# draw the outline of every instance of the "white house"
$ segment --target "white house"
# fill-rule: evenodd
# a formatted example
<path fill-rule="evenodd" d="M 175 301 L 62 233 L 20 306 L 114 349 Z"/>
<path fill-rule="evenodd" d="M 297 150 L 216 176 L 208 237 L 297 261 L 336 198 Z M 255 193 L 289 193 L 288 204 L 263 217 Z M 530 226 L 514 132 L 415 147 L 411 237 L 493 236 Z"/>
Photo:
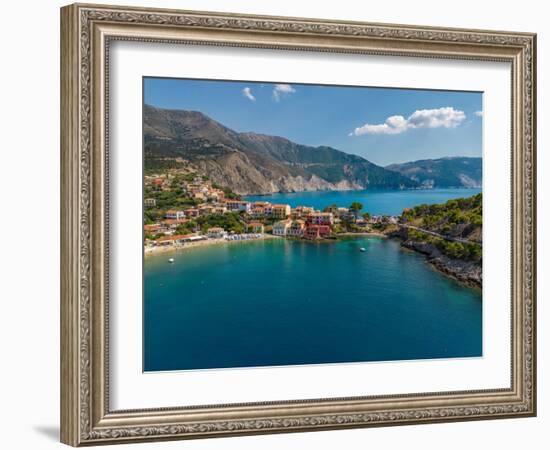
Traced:
<path fill-rule="evenodd" d="M 184 211 L 180 210 L 172 210 L 174 209 L 166 211 L 165 216 L 166 219 L 173 219 L 177 220 L 185 218 L 185 214 Z"/>
<path fill-rule="evenodd" d="M 282 236 L 286 236 L 291 225 L 292 221 L 289 219 L 285 220 L 284 220 L 276 222 L 273 226 L 273 235 Z"/>
<path fill-rule="evenodd" d="M 227 233 L 223 228 L 219 227 L 213 227 L 207 230 L 207 236 L 214 239 L 219 238 L 224 238 L 227 234 Z"/>
<path fill-rule="evenodd" d="M 252 206 L 251 202 L 242 201 L 238 200 L 226 200 L 226 206 L 229 211 L 243 212 L 250 213 Z"/>

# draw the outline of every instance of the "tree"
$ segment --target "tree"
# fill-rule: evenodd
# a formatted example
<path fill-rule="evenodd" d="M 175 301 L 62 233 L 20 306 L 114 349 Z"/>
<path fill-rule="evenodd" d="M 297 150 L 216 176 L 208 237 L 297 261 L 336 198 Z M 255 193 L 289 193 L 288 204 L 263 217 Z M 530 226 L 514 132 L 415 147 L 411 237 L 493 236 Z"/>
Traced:
<path fill-rule="evenodd" d="M 354 212 L 356 213 L 362 210 L 363 208 L 363 207 L 362 203 L 358 202 L 354 202 L 350 205 L 349 209 Z"/>
<path fill-rule="evenodd" d="M 179 224 L 176 229 L 176 234 L 189 234 L 193 233 L 196 223 L 192 221 L 190 221 L 186 223 Z"/>
<path fill-rule="evenodd" d="M 371 217 L 370 213 L 366 212 L 362 215 L 365 220 L 366 221 L 370 221 Z"/>

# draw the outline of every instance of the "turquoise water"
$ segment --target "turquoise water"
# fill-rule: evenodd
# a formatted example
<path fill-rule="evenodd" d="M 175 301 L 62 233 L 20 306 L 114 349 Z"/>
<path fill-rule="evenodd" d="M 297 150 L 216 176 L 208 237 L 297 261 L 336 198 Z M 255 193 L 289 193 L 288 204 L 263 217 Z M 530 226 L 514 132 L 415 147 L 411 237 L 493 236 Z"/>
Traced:
<path fill-rule="evenodd" d="M 443 203 L 451 199 L 470 196 L 480 193 L 482 189 L 474 188 L 463 188 L 461 189 L 437 189 L 415 190 L 377 190 L 373 189 L 358 191 L 324 191 L 289 193 L 281 193 L 269 195 L 250 196 L 244 197 L 250 201 L 269 201 L 273 203 L 284 203 L 289 204 L 293 207 L 300 206 L 309 206 L 320 209 L 332 204 L 336 204 L 341 207 L 348 207 L 355 201 L 363 203 L 363 210 L 375 215 L 400 215 L 404 208 L 412 207 L 424 203 Z"/>
<path fill-rule="evenodd" d="M 378 361 L 482 356 L 482 308 L 481 291 L 465 287 L 433 270 L 420 255 L 402 249 L 398 242 L 376 237 L 361 237 L 332 242 L 315 243 L 299 241 L 273 240 L 227 244 L 169 254 L 176 259 L 171 265 L 166 254 L 145 258 L 144 277 L 144 369 L 148 371 Z"/>

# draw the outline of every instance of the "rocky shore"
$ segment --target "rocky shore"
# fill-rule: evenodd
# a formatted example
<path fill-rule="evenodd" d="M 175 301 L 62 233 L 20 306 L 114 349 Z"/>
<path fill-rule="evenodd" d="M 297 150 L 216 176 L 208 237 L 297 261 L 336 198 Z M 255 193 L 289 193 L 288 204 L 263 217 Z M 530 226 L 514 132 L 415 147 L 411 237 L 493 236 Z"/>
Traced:
<path fill-rule="evenodd" d="M 481 262 L 464 259 L 451 258 L 444 254 L 433 244 L 422 241 L 410 239 L 407 234 L 401 231 L 389 234 L 389 237 L 399 239 L 404 247 L 422 254 L 426 256 L 427 262 L 437 270 L 458 281 L 471 287 L 482 288 L 482 267 Z"/>
<path fill-rule="evenodd" d="M 427 257 L 427 262 L 441 272 L 463 283 L 473 287 L 482 288 L 482 268 L 480 262 L 450 258 L 439 251 L 434 245 L 416 241 L 406 240 L 401 244 L 405 247 L 423 254 Z"/>

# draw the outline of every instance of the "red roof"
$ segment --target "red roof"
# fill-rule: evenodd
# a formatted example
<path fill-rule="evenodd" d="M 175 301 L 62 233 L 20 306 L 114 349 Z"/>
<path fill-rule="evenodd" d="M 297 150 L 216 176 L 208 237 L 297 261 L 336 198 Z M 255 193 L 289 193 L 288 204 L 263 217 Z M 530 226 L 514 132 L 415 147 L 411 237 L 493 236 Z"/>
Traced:
<path fill-rule="evenodd" d="M 180 224 L 189 222 L 189 220 L 187 219 L 183 219 L 183 218 L 181 219 L 166 219 L 160 222 L 163 224 L 166 225 Z"/>

